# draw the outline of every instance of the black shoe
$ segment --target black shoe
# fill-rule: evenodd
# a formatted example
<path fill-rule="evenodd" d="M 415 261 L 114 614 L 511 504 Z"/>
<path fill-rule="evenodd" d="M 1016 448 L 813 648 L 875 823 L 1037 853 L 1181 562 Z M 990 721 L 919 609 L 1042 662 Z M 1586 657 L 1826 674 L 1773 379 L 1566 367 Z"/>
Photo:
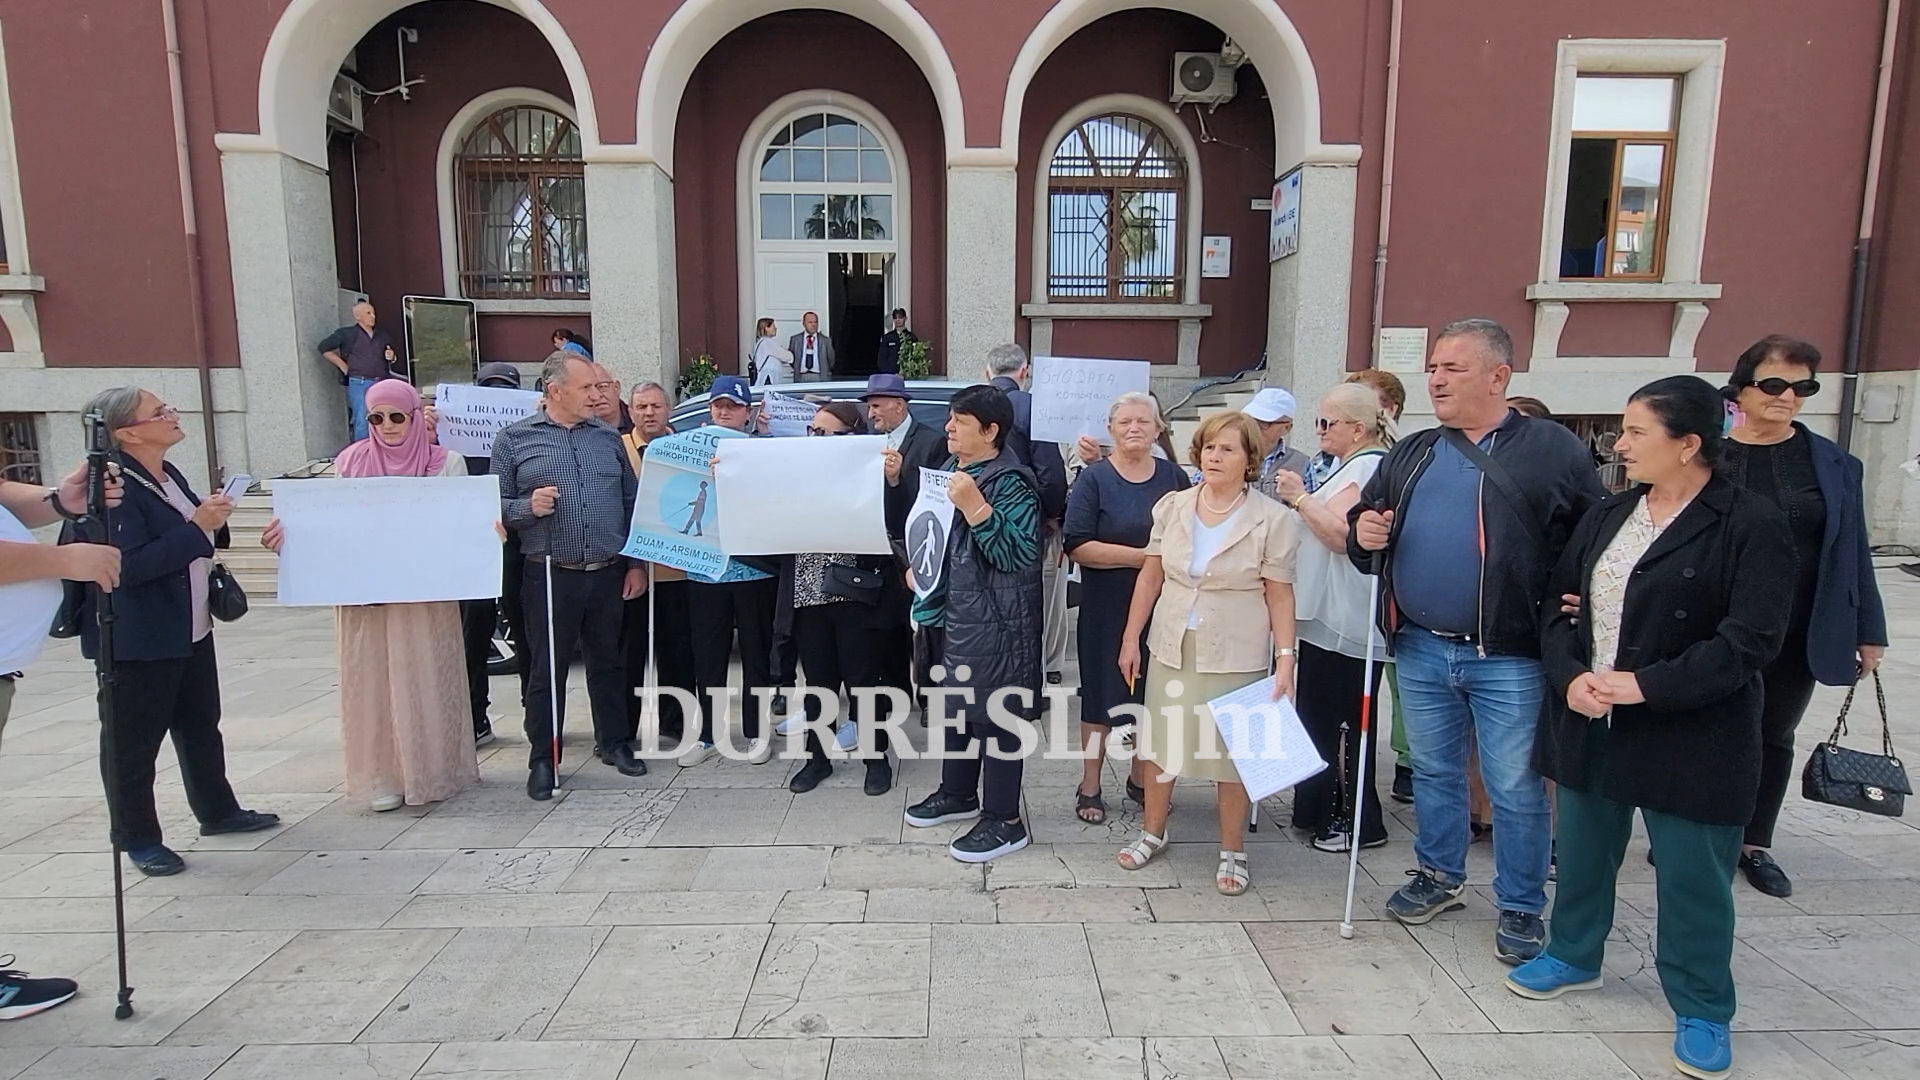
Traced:
<path fill-rule="evenodd" d="M 1046 682 L 1050 685 L 1058 685 L 1062 683 L 1063 679 L 1062 673 L 1058 671 L 1048 671 L 1045 676 Z"/>
<path fill-rule="evenodd" d="M 1391 790 L 1391 797 L 1397 802 L 1404 804 L 1410 804 L 1414 801 L 1413 786 L 1413 772 L 1410 767 L 1403 765 L 1396 765 Z"/>
<path fill-rule="evenodd" d="M 771 697 L 770 710 L 775 717 L 784 717 L 788 715 L 789 707 L 787 696 L 783 693 L 777 693 Z"/>
<path fill-rule="evenodd" d="M 1753 888 L 1767 895 L 1783 899 L 1792 896 L 1791 880 L 1765 850 L 1756 850 L 1749 854 L 1743 854 L 1738 861 L 1738 867 L 1745 872 L 1747 879 Z"/>
<path fill-rule="evenodd" d="M 1538 957 L 1543 952 L 1546 938 L 1545 924 L 1541 916 L 1523 912 L 1502 910 L 1495 931 L 1495 954 L 1497 959 L 1510 966 L 1517 966 Z"/>
<path fill-rule="evenodd" d="M 1342 819 L 1331 823 L 1315 832 L 1310 842 L 1312 847 L 1323 852 L 1341 854 L 1349 853 L 1351 849 L 1351 822 Z M 1362 851 L 1386 846 L 1390 838 L 1384 833 L 1361 841 Z"/>
<path fill-rule="evenodd" d="M 813 757 L 791 778 L 788 789 L 795 794 L 805 793 L 812 790 L 834 771 L 831 761 L 823 757 Z"/>
<path fill-rule="evenodd" d="M 70 1000 L 77 992 L 77 984 L 73 980 L 57 978 L 31 979 L 22 971 L 7 969 L 0 971 L 0 1021 L 21 1019 L 52 1008 Z M 0 965 L 14 963 L 14 956 L 8 955 L 0 958 Z"/>
<path fill-rule="evenodd" d="M 278 815 L 242 809 L 217 822 L 201 825 L 200 834 L 204 836 L 253 832 L 272 828 L 280 824 L 281 820 Z"/>
<path fill-rule="evenodd" d="M 949 849 L 951 856 L 957 860 L 968 863 L 983 863 L 1026 847 L 1030 840 L 1023 823 L 1005 821 L 995 818 L 982 818 L 969 832 L 951 843 Z"/>
<path fill-rule="evenodd" d="M 474 734 L 474 740 L 476 749 L 490 744 L 496 741 L 496 736 L 489 721 L 481 721 L 475 725 Z"/>
<path fill-rule="evenodd" d="M 527 793 L 530 798 L 537 801 L 547 801 L 553 797 L 555 785 L 555 777 L 552 765 L 544 760 L 531 765 L 527 789 Z"/>
<path fill-rule="evenodd" d="M 186 868 L 185 862 L 179 855 L 163 845 L 156 845 L 128 851 L 128 857 L 142 874 L 151 877 L 161 877 L 170 876 L 183 872 Z"/>
<path fill-rule="evenodd" d="M 863 787 L 864 793 L 869 796 L 879 796 L 887 794 L 893 785 L 893 773 L 890 763 L 883 754 L 880 758 L 869 760 L 866 764 L 866 775 Z"/>
<path fill-rule="evenodd" d="M 981 814 L 978 798 L 954 796 L 937 790 L 931 796 L 906 810 L 905 819 L 909 826 L 920 828 L 930 827 L 944 823 L 977 818 Z"/>
<path fill-rule="evenodd" d="M 601 748 L 597 752 L 600 761 L 615 768 L 623 775 L 636 777 L 647 775 L 648 767 L 645 762 L 634 757 L 631 745 L 623 742 L 609 748 Z"/>

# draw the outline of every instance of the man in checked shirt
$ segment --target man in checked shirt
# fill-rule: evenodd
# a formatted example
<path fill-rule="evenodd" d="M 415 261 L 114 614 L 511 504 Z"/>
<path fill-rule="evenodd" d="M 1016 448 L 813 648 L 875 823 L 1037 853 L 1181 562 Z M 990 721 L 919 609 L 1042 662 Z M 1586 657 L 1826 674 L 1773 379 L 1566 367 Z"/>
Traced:
<path fill-rule="evenodd" d="M 542 373 L 545 396 L 539 412 L 498 432 L 492 447 L 491 470 L 500 480 L 504 523 L 518 534 L 525 558 L 523 591 L 530 666 L 525 699 L 525 730 L 531 745 L 528 795 L 535 800 L 551 799 L 555 782 L 552 706 L 556 694 L 564 706 L 567 674 L 576 645 L 583 649 L 598 758 L 628 776 L 645 775 L 646 764 L 634 758 L 627 736 L 625 699 L 628 689 L 621 639 L 624 601 L 641 595 L 647 585 L 643 565 L 622 557 L 638 483 L 616 430 L 594 416 L 605 404 L 593 362 L 570 351 L 556 351 L 545 360 Z M 549 677 L 549 655 L 555 658 L 559 686 Z M 548 639 L 548 603 L 552 605 L 553 641 Z M 548 558 L 551 562 L 552 597 L 547 593 Z"/>

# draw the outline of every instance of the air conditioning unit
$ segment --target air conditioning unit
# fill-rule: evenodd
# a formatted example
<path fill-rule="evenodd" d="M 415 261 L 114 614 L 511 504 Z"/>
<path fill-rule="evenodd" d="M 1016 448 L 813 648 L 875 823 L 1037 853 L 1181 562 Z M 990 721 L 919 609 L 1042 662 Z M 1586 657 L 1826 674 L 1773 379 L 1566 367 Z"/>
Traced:
<path fill-rule="evenodd" d="M 359 133 L 364 131 L 364 88 L 353 78 L 343 72 L 336 75 L 327 100 L 327 118 L 329 125 L 335 129 Z"/>
<path fill-rule="evenodd" d="M 1173 57 L 1171 102 L 1176 105 L 1187 103 L 1204 104 L 1214 108 L 1233 99 L 1236 92 L 1235 74 L 1242 59 L 1237 50 L 1231 53 L 1176 52 Z"/>

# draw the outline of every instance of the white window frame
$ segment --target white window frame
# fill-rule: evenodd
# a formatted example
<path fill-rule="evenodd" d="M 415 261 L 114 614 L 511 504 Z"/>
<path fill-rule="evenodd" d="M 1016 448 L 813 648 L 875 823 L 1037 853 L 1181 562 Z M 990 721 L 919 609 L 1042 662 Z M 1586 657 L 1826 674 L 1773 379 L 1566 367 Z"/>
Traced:
<path fill-rule="evenodd" d="M 7 269 L 0 277 L 0 324 L 4 324 L 12 343 L 12 353 L 0 354 L 0 367 L 43 367 L 44 357 L 33 297 L 44 290 L 44 280 L 32 273 L 18 163 L 9 80 L 6 68 L 4 38 L 0 38 L 0 228 L 4 229 Z"/>
<path fill-rule="evenodd" d="M 459 149 L 476 124 L 501 109 L 517 106 L 541 107 L 565 117 L 579 127 L 575 107 L 552 93 L 528 87 L 511 87 L 490 91 L 473 98 L 455 114 L 443 131 L 436 159 L 437 194 L 444 295 L 464 299 L 461 289 L 456 198 L 454 188 L 454 163 Z M 591 299 L 472 299 L 479 313 L 575 315 L 591 314 Z M 589 257 L 591 253 L 591 211 L 589 207 Z"/>

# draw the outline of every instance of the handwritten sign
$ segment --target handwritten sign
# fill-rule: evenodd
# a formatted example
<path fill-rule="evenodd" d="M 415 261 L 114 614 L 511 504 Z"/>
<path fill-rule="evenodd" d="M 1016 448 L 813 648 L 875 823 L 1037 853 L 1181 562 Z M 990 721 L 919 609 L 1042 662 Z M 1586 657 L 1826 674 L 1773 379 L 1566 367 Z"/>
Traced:
<path fill-rule="evenodd" d="M 436 432 L 439 443 L 451 453 L 469 457 L 488 457 L 495 434 L 500 430 L 532 414 L 537 408 L 541 396 L 538 392 L 457 384 L 440 384 L 435 392 Z"/>
<path fill-rule="evenodd" d="M 1149 388 L 1151 363 L 1140 360 L 1111 360 L 1042 356 L 1033 358 L 1031 439 L 1069 445 L 1085 434 L 1106 445 L 1112 442 L 1107 430 L 1107 414 L 1113 399 L 1128 391 L 1146 392 Z"/>
<path fill-rule="evenodd" d="M 625 555 L 687 571 L 713 580 L 726 571 L 729 562 L 719 542 L 717 495 L 711 464 L 717 444 L 724 439 L 746 437 L 743 433 L 714 426 L 704 426 L 688 432 L 654 439 L 646 445 Z"/>
<path fill-rule="evenodd" d="M 778 437 L 806 436 L 812 419 L 819 408 L 814 403 L 767 389 L 762 395 L 761 411 L 767 420 L 767 434 Z"/>
<path fill-rule="evenodd" d="M 1273 699 L 1274 681 L 1271 676 L 1208 701 L 1205 707 L 1225 743 L 1229 755 L 1250 797 L 1256 801 L 1291 787 L 1329 767 L 1316 750 L 1289 698 Z"/>
<path fill-rule="evenodd" d="M 496 529 L 501 513 L 498 478 L 485 475 L 460 477 L 373 477 L 276 481 L 273 490 L 273 511 L 286 532 L 277 567 L 279 603 L 293 607 L 427 602 L 495 598 L 501 591 L 503 547 Z"/>

